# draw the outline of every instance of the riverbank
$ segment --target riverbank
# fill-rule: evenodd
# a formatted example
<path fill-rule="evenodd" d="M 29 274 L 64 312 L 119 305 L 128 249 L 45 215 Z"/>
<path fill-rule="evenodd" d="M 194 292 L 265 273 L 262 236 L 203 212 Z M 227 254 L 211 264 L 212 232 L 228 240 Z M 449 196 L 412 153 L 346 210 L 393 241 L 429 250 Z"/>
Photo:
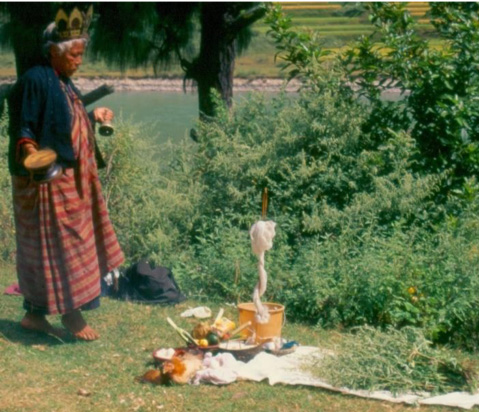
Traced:
<path fill-rule="evenodd" d="M 188 92 L 196 92 L 196 89 L 191 82 L 184 83 L 183 78 L 107 78 L 99 77 L 95 78 L 73 77 L 74 84 L 82 91 L 87 92 L 93 90 L 105 84 L 114 87 L 115 91 L 133 91 L 137 92 L 146 91 L 182 92 L 185 90 Z M 276 92 L 285 86 L 285 80 L 277 78 L 264 78 L 252 79 L 236 78 L 234 81 L 234 92 L 264 91 L 265 92 Z M 297 91 L 300 85 L 299 81 L 293 80 L 286 85 L 286 90 L 292 92 Z M 0 86 L 14 83 L 16 79 L 13 77 L 0 79 Z"/>

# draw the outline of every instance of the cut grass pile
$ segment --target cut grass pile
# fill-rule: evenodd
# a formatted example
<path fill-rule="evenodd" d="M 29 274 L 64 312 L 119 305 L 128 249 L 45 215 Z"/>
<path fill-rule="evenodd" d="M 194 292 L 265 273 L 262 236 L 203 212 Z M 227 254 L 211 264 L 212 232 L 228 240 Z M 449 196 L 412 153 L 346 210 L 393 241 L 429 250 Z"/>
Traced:
<path fill-rule="evenodd" d="M 392 328 L 383 331 L 367 326 L 357 328 L 353 334 L 345 335 L 336 356 L 327 358 L 314 368 L 315 373 L 337 386 L 356 389 L 387 390 L 396 393 L 407 391 L 424 392 L 431 392 L 437 394 L 458 391 L 476 392 L 479 378 L 479 360 L 445 348 L 435 347 L 426 339 L 420 329 L 408 327 L 399 330 Z"/>

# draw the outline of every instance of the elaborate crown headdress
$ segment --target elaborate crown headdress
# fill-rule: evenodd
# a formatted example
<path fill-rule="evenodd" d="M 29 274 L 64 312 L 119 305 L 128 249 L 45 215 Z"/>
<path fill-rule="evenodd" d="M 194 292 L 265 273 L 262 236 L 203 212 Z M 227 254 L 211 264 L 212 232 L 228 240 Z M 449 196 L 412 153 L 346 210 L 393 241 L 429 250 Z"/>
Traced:
<path fill-rule="evenodd" d="M 87 37 L 88 33 L 88 29 L 93 16 L 93 7 L 91 4 L 86 13 L 81 12 L 76 6 L 69 15 L 62 9 L 59 9 L 55 18 L 55 22 L 57 34 L 59 41 L 64 41 Z"/>

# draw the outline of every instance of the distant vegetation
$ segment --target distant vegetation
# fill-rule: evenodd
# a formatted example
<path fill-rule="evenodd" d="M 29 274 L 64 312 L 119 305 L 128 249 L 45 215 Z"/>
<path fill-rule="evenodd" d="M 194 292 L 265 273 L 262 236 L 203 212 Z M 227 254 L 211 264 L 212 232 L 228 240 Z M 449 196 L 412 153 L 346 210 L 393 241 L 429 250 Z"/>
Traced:
<path fill-rule="evenodd" d="M 369 34 L 374 30 L 363 7 L 354 3 L 333 2 L 329 3 L 317 2 L 298 2 L 292 3 L 280 2 L 286 15 L 292 19 L 293 26 L 299 29 L 319 32 L 325 48 L 337 50 L 346 46 L 363 34 Z M 260 77 L 277 77 L 282 75 L 279 65 L 274 61 L 275 47 L 267 36 L 268 26 L 263 20 L 253 25 L 255 37 L 249 49 L 237 59 L 235 73 L 237 77 L 255 78 Z M 108 76 L 112 77 L 129 76 L 135 77 L 152 76 L 154 71 L 147 69 L 130 70 L 124 73 L 113 67 L 107 67 L 103 62 L 92 62 L 87 59 L 84 65 L 79 71 L 78 76 Z M 418 22 L 418 33 L 427 38 L 432 38 L 433 28 L 429 21 L 428 15 L 429 7 L 427 2 L 411 2 L 406 5 L 410 13 Z M 0 76 L 15 76 L 15 70 L 13 54 L 5 51 L 0 57 Z M 164 76 L 182 76 L 183 72 L 179 66 L 173 66 L 159 75 Z M 431 39 L 434 45 L 435 40 Z"/>

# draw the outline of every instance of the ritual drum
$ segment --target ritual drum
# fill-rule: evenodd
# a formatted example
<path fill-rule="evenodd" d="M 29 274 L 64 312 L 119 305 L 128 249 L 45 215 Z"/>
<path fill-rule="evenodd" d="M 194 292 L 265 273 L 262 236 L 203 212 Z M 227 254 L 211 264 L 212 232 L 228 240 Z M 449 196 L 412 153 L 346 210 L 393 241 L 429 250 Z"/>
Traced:
<path fill-rule="evenodd" d="M 38 183 L 44 183 L 49 182 L 60 176 L 62 172 L 62 167 L 56 163 L 57 155 L 52 149 L 42 149 L 27 156 L 24 161 L 24 166 L 31 174 L 34 181 Z"/>

